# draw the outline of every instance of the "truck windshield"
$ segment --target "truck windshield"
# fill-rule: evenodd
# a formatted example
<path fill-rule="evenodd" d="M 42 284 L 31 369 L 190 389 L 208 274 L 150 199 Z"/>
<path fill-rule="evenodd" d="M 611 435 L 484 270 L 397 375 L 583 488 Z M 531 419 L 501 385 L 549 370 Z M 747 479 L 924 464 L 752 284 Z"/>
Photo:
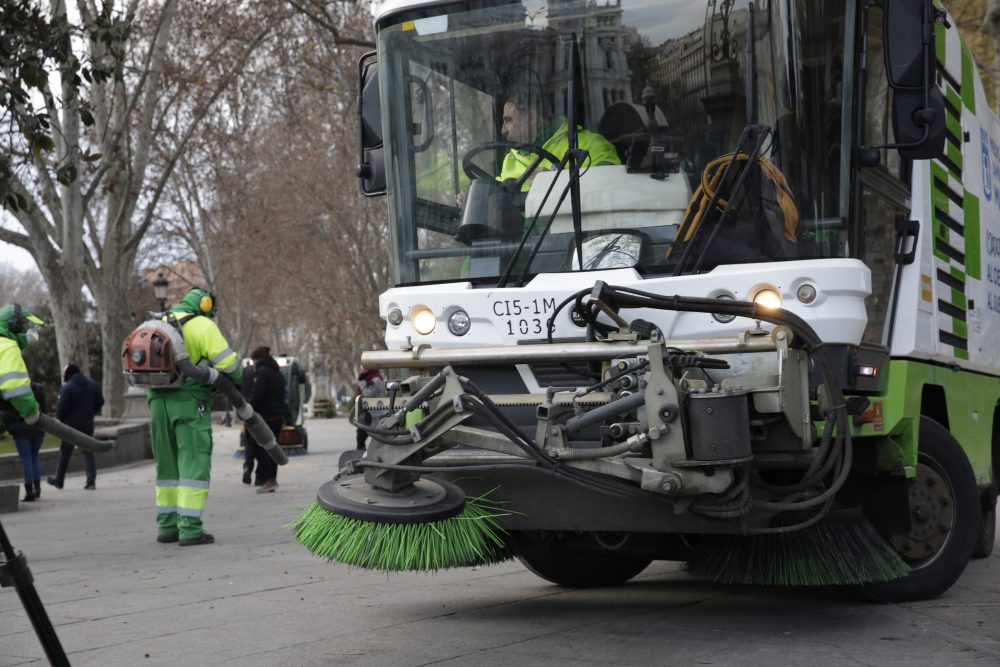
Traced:
<path fill-rule="evenodd" d="M 647 275 L 710 269 L 722 264 L 833 257 L 846 255 L 847 168 L 850 145 L 844 82 L 845 3 L 802 0 L 759 0 L 752 15 L 755 34 L 757 121 L 772 130 L 761 146 L 762 162 L 741 190 L 720 178 L 747 122 L 746 44 L 750 14 L 746 0 L 522 0 L 449 3 L 390 15 L 379 25 L 379 53 L 392 251 L 396 284 L 465 280 L 493 285 L 509 264 L 517 275 L 632 267 Z M 559 169 L 570 143 L 568 117 L 576 119 L 579 149 L 586 151 L 580 175 L 582 236 L 574 235 L 568 169 Z M 742 205 L 710 234 L 706 205 L 713 194 Z M 685 244 L 698 241 L 699 261 L 676 268 Z M 691 236 L 702 220 L 706 229 Z"/>

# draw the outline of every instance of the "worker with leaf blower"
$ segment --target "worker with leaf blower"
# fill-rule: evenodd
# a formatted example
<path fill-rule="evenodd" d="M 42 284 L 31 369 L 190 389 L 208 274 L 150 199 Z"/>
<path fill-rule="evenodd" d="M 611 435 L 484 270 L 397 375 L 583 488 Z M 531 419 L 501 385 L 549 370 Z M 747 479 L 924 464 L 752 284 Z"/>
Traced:
<path fill-rule="evenodd" d="M 214 537 L 203 530 L 202 516 L 208 495 L 211 468 L 212 436 L 211 411 L 212 387 L 187 378 L 178 386 L 149 389 L 148 396 L 151 415 L 152 445 L 156 468 L 157 541 L 162 543 L 179 542 L 180 547 L 214 543 Z M 196 287 L 188 291 L 178 304 L 164 315 L 163 320 L 179 329 L 191 361 L 194 365 L 206 364 L 238 384 L 243 377 L 238 355 L 232 350 L 214 320 L 217 310 L 214 296 L 206 290 Z"/>
<path fill-rule="evenodd" d="M 0 309 L 0 395 L 16 412 L 23 424 L 30 427 L 37 422 L 41 411 L 31 387 L 31 382 L 21 352 L 38 334 L 31 325 L 42 325 L 43 321 L 32 314 L 30 310 L 17 304 L 9 304 Z M 40 492 L 40 484 L 30 483 L 26 480 L 26 493 L 25 500 L 35 500 L 36 490 Z"/>

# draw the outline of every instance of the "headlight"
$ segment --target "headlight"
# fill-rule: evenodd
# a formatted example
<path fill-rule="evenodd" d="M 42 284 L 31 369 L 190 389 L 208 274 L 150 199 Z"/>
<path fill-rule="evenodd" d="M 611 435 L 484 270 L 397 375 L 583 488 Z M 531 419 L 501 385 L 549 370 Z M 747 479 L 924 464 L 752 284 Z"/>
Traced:
<path fill-rule="evenodd" d="M 415 331 L 422 335 L 427 335 L 434 331 L 436 324 L 436 319 L 432 311 L 427 306 L 418 306 L 411 311 L 411 321 Z"/>
<path fill-rule="evenodd" d="M 712 313 L 712 317 L 721 323 L 728 323 L 735 320 L 736 316 L 732 314 Z M 736 299 L 732 296 L 727 294 L 721 294 L 715 298 L 722 300 L 734 301 Z"/>
<path fill-rule="evenodd" d="M 448 329 L 453 335 L 462 336 L 468 333 L 471 327 L 471 319 L 467 312 L 463 310 L 456 310 L 448 317 Z"/>
<path fill-rule="evenodd" d="M 782 300 L 780 294 L 773 288 L 762 288 L 757 291 L 753 298 L 753 302 L 759 306 L 768 309 L 780 309 L 782 305 Z"/>
<path fill-rule="evenodd" d="M 807 283 L 800 286 L 797 290 L 796 295 L 799 301 L 805 304 L 810 304 L 816 299 L 817 295 L 816 288 L 812 285 Z"/>

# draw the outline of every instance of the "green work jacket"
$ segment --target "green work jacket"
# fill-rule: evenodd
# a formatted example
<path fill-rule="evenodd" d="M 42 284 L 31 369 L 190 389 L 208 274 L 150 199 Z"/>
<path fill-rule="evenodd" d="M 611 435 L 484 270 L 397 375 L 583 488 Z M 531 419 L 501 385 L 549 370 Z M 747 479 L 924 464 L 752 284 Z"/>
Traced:
<path fill-rule="evenodd" d="M 606 164 L 620 165 L 621 163 L 615 148 L 609 141 L 599 134 L 578 127 L 578 144 L 580 148 L 589 152 L 589 158 L 584 162 L 583 170 L 592 165 Z M 511 149 L 505 157 L 498 180 L 519 179 L 538 156 L 530 151 L 519 151 Z M 559 127 L 542 145 L 543 149 L 561 159 L 568 149 L 568 125 L 565 118 Z M 543 159 L 537 170 L 551 170 L 556 166 Z M 531 185 L 527 180 L 521 187 L 521 191 L 527 191 Z"/>
<path fill-rule="evenodd" d="M 17 341 L 0 335 L 0 396 L 5 401 L 11 404 L 21 417 L 25 418 L 34 415 L 39 411 L 39 407 L 31 389 L 29 376 Z"/>
<path fill-rule="evenodd" d="M 192 363 L 196 365 L 203 359 L 207 359 L 210 365 L 220 372 L 225 374 L 239 386 L 242 380 L 242 370 L 238 356 L 231 348 L 215 322 L 208 317 L 196 315 L 184 321 L 184 317 L 191 314 L 181 311 L 173 311 L 183 323 L 181 329 L 184 342 Z M 211 399 L 212 388 L 186 378 L 183 384 L 180 388 L 158 388 L 149 390 L 149 397 L 165 397 L 179 391 L 186 391 L 205 400 Z"/>

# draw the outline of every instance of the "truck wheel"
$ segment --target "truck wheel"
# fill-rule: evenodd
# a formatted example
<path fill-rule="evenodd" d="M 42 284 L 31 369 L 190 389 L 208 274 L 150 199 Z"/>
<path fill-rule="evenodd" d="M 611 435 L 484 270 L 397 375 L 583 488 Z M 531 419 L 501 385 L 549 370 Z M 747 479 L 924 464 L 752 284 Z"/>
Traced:
<path fill-rule="evenodd" d="M 920 423 L 916 477 L 910 485 L 911 528 L 906 534 L 889 535 L 889 541 L 912 569 L 907 576 L 891 581 L 863 586 L 862 592 L 879 602 L 901 602 L 936 598 L 952 586 L 964 570 L 971 556 L 981 522 L 981 512 L 975 478 L 968 460 L 960 446 L 945 428 L 924 416 Z"/>
<path fill-rule="evenodd" d="M 981 509 L 981 518 L 977 537 L 972 554 L 972 558 L 987 558 L 993 553 L 996 529 L 996 511 L 997 491 L 992 487 L 985 492 L 986 498 Z"/>
<path fill-rule="evenodd" d="M 607 587 L 623 584 L 638 574 L 650 564 L 651 559 L 609 550 L 580 549 L 577 542 L 566 539 L 566 535 L 562 533 L 535 532 L 529 533 L 511 533 L 511 544 L 517 558 L 532 572 L 542 578 L 561 586 L 575 588 Z"/>

